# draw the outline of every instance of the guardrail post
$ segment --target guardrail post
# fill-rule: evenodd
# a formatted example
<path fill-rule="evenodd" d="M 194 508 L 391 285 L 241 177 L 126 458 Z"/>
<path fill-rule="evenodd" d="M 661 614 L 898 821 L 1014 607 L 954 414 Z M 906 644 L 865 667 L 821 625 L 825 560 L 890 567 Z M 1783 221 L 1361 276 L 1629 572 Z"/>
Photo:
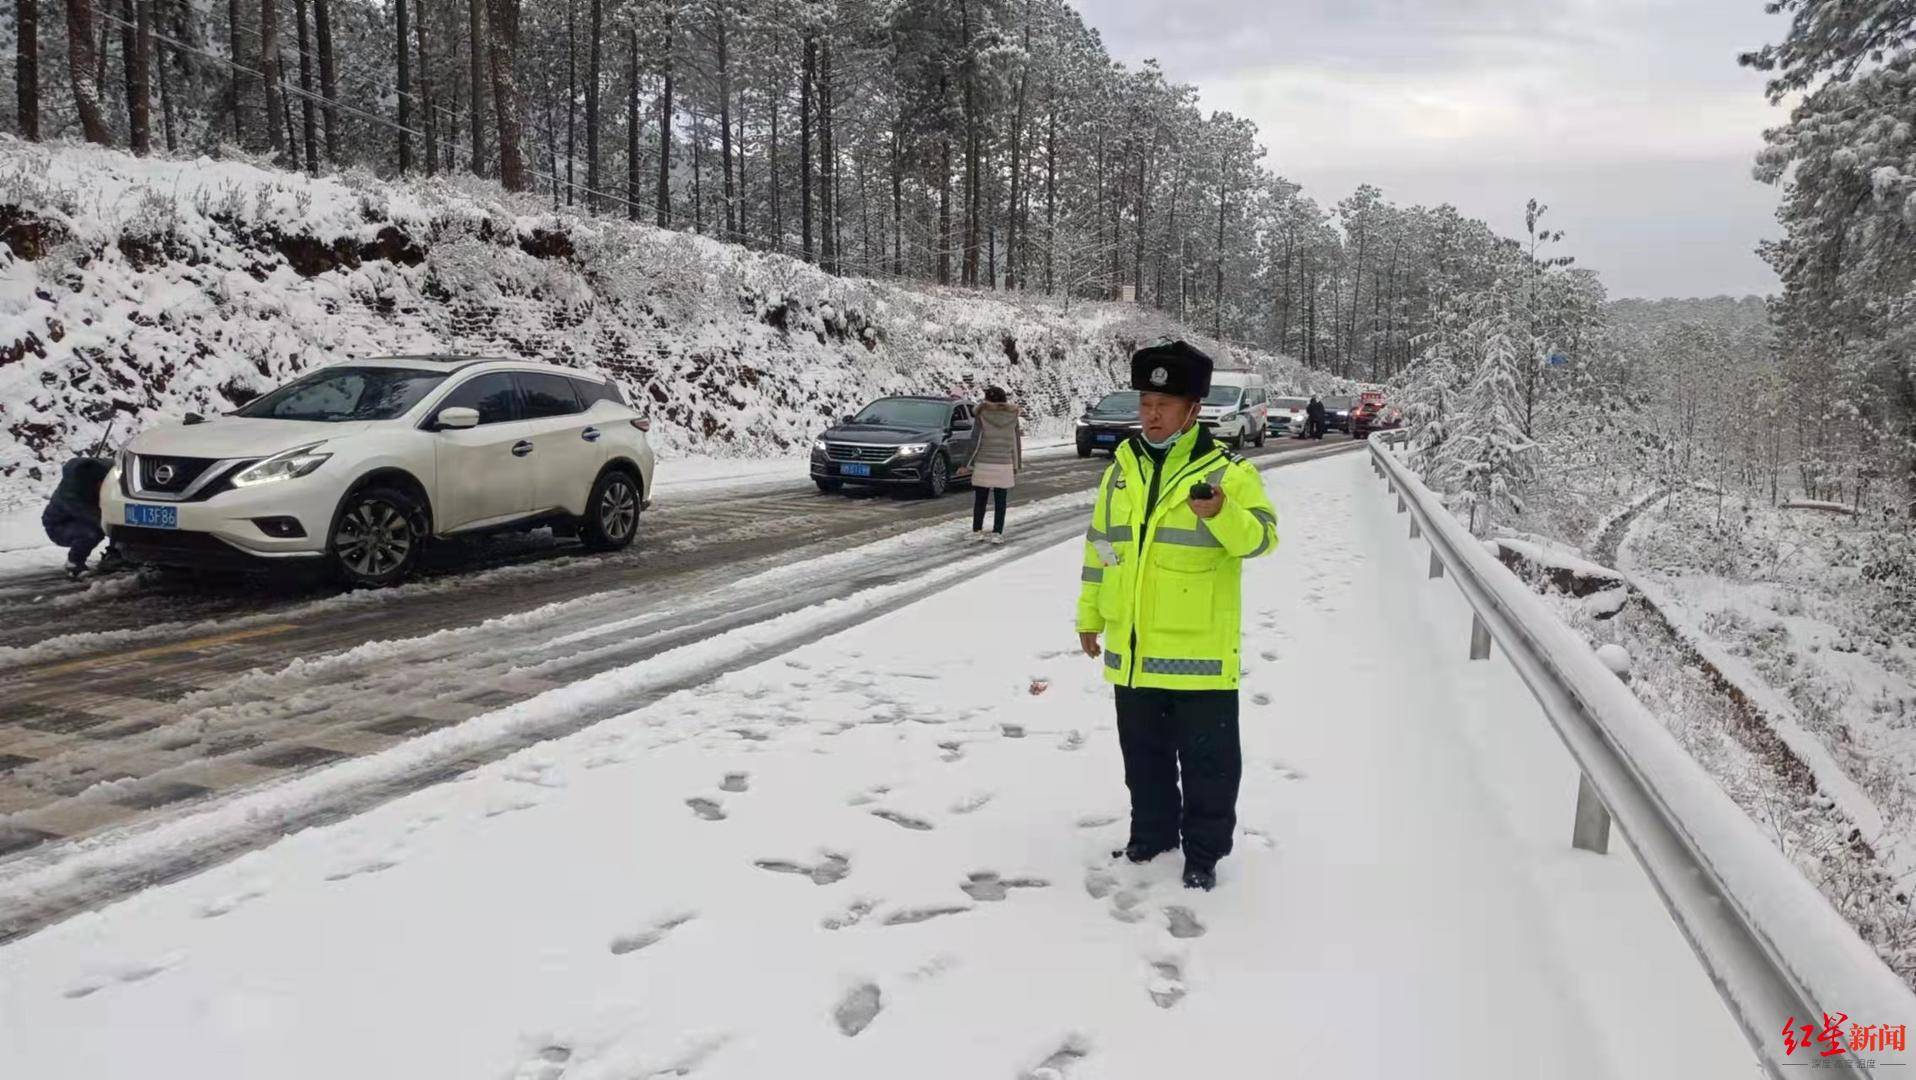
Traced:
<path fill-rule="evenodd" d="M 1428 579 L 1440 579 L 1444 573 L 1444 565 L 1437 551 L 1433 549 L 1430 556 Z"/>
<path fill-rule="evenodd" d="M 1399 493 L 1397 508 L 1397 513 L 1405 513 L 1408 509 L 1406 500 L 1402 493 Z"/>
<path fill-rule="evenodd" d="M 1606 855 L 1610 830 L 1611 818 L 1586 775 L 1580 773 L 1573 831 L 1573 848 Z"/>
<path fill-rule="evenodd" d="M 1491 650 L 1491 636 L 1488 628 L 1480 616 L 1473 611 L 1470 650 L 1470 660 L 1485 660 L 1489 658 Z"/>
<path fill-rule="evenodd" d="M 1413 515 L 1411 519 L 1409 531 L 1409 538 L 1414 539 L 1419 538 L 1422 534 L 1420 523 L 1417 518 Z"/>
<path fill-rule="evenodd" d="M 1397 487 L 1393 479 L 1387 479 L 1387 491 L 1392 494 L 1397 494 Z"/>

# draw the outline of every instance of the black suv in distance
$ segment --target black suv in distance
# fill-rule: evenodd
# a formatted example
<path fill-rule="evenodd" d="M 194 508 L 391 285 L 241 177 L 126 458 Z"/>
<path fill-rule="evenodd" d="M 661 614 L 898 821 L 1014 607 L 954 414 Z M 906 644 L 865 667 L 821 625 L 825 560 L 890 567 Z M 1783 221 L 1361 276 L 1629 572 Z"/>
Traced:
<path fill-rule="evenodd" d="M 814 442 L 809 472 L 821 492 L 836 492 L 846 485 L 914 486 L 932 498 L 945 493 L 953 479 L 969 476 L 977 440 L 976 421 L 970 404 L 946 397 L 903 396 L 880 398 L 828 430 Z"/>
<path fill-rule="evenodd" d="M 1077 454 L 1081 458 L 1088 458 L 1094 450 L 1114 451 L 1123 441 L 1140 430 L 1139 409 L 1139 391 L 1125 390 L 1110 393 L 1085 411 L 1084 415 L 1076 421 L 1075 434 Z"/>

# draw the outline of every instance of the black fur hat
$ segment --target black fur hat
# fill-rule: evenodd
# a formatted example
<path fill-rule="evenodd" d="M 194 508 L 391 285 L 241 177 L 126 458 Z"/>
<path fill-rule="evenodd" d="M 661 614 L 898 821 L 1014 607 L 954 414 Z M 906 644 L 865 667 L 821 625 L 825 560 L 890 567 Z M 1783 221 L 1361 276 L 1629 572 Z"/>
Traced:
<path fill-rule="evenodd" d="M 1202 399 L 1209 393 L 1214 363 L 1208 355 L 1182 340 L 1150 345 L 1135 352 L 1132 358 L 1132 388 L 1141 391 L 1161 393 L 1193 399 Z"/>

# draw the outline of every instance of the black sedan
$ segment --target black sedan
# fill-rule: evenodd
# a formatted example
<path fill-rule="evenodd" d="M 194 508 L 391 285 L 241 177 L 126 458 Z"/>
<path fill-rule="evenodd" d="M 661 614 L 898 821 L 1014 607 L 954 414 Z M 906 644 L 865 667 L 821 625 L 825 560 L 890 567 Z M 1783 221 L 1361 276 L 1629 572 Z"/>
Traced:
<path fill-rule="evenodd" d="M 877 399 L 815 440 L 810 465 L 811 475 L 821 492 L 835 492 L 849 484 L 915 488 L 928 496 L 943 496 L 952 481 L 969 475 L 977 438 L 976 421 L 971 405 L 951 398 L 904 396 Z"/>
<path fill-rule="evenodd" d="M 1351 434 L 1350 416 L 1354 405 L 1354 400 L 1346 396 L 1326 397 L 1321 399 L 1325 409 L 1325 429 Z"/>
<path fill-rule="evenodd" d="M 1088 409 L 1076 423 L 1075 433 L 1077 454 L 1081 458 L 1089 458 L 1094 450 L 1112 451 L 1127 438 L 1140 430 L 1139 411 L 1139 392 L 1131 390 L 1111 392 Z"/>

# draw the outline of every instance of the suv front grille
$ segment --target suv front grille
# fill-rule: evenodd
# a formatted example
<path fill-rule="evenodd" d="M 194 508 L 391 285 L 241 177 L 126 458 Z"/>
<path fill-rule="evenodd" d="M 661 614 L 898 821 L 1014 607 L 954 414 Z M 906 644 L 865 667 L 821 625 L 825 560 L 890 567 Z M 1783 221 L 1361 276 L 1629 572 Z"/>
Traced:
<path fill-rule="evenodd" d="M 140 487 L 146 491 L 170 494 L 178 494 L 187 488 L 218 460 L 210 459 L 139 455 Z"/>
<path fill-rule="evenodd" d="M 873 446 L 831 443 L 827 443 L 827 455 L 831 461 L 851 462 L 880 463 L 888 460 L 896 454 L 896 447 L 888 446 Z"/>

